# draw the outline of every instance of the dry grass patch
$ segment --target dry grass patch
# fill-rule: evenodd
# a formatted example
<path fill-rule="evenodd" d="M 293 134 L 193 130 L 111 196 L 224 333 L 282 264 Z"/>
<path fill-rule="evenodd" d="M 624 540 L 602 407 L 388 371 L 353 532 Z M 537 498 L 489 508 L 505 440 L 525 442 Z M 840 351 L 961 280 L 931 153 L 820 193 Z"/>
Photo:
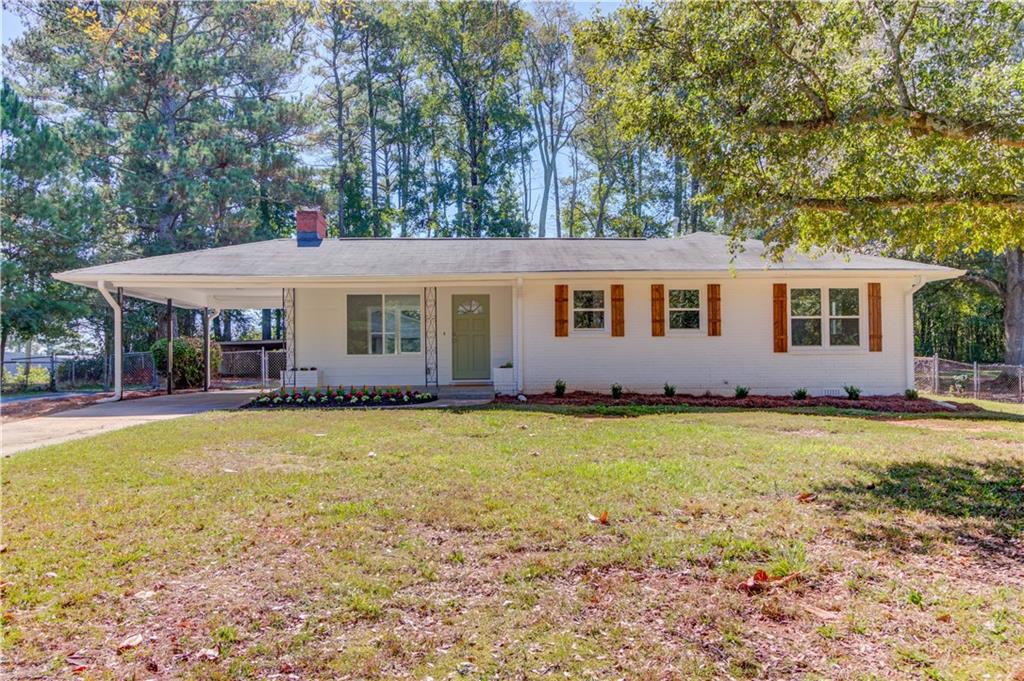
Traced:
<path fill-rule="evenodd" d="M 750 412 L 605 418 L 502 410 L 472 411 L 216 413 L 142 426 L 5 460 L 4 669 L 5 678 L 427 678 L 840 678 L 1008 678 L 1024 654 L 1024 450 L 978 446 L 977 436 L 1009 444 L 1022 440 L 1018 421 L 988 421 L 985 433 L 916 429 L 867 419 Z M 749 595 L 737 587 L 759 569 L 769 578 L 799 575 Z M 120 643 L 139 635 L 137 644 L 119 651 Z"/>

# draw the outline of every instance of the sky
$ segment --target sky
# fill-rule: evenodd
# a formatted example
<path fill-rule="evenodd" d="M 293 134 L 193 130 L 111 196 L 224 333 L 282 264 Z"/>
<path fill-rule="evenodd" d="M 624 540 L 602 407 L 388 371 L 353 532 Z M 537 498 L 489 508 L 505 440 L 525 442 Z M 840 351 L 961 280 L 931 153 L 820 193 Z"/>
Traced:
<path fill-rule="evenodd" d="M 5 54 L 7 45 L 18 38 L 23 32 L 22 18 L 10 8 L 11 0 L 3 0 L 0 31 Z M 542 189 L 543 176 L 538 152 L 534 152 L 531 162 L 533 168 L 531 186 L 531 199 L 534 205 L 532 222 L 536 225 Z M 589 18 L 596 13 L 608 15 L 624 3 L 616 1 L 572 2 L 580 17 Z M 557 164 L 558 177 L 566 177 L 570 168 L 568 156 L 564 151 L 559 156 Z M 553 205 L 553 195 L 550 200 L 548 226 L 550 234 L 554 232 Z M 529 11 L 534 2 L 525 2 L 521 5 Z M 6 72 L 7 64 L 6 55 L 2 61 L 3 68 Z"/>

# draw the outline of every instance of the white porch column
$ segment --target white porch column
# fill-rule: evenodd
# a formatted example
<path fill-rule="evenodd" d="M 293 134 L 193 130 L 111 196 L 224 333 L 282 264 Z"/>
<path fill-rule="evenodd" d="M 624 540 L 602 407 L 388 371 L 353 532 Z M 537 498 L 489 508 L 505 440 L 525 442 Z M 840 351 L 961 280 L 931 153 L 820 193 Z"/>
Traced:
<path fill-rule="evenodd" d="M 517 278 L 513 290 L 513 361 L 516 392 L 522 392 L 524 388 L 523 347 L 522 339 L 523 333 L 523 299 L 522 290 L 523 282 L 522 278 Z"/>
<path fill-rule="evenodd" d="M 121 400 L 123 396 L 123 351 L 122 328 L 122 308 L 119 300 L 115 301 L 107 289 L 104 281 L 98 281 L 97 287 L 103 297 L 113 310 L 114 334 L 113 344 L 114 348 L 114 390 L 113 401 Z"/>

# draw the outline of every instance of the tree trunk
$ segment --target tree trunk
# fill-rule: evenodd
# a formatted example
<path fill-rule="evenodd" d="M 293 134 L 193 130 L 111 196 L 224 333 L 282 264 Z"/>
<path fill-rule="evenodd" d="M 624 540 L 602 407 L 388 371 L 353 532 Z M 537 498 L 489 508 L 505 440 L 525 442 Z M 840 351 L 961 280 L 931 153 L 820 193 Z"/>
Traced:
<path fill-rule="evenodd" d="M 690 181 L 690 190 L 688 200 L 689 231 L 693 233 L 697 232 L 700 224 L 700 220 L 699 207 L 694 203 L 694 198 L 699 191 L 699 183 L 696 177 L 691 174 Z"/>
<path fill-rule="evenodd" d="M 546 236 L 546 221 L 548 206 L 550 187 L 552 179 L 552 174 L 553 164 L 549 163 L 543 169 L 543 184 L 540 211 L 538 218 L 538 237 L 542 238 Z"/>
<path fill-rule="evenodd" d="M 673 157 L 673 215 L 675 222 L 675 235 L 680 236 L 682 230 L 683 210 L 683 166 L 681 157 L 678 154 Z"/>
<path fill-rule="evenodd" d="M 267 340 L 271 339 L 272 331 L 272 312 L 270 308 L 262 310 L 262 339 Z"/>
<path fill-rule="evenodd" d="M 1018 247 L 1006 249 L 1005 255 L 1007 276 L 1004 301 L 1005 362 L 1010 364 L 1024 365 L 1024 249 Z"/>
<path fill-rule="evenodd" d="M 560 210 L 560 205 L 559 184 L 557 170 L 557 163 L 553 163 L 552 178 L 554 191 L 555 207 L 556 233 L 557 238 L 562 238 L 562 228 Z"/>

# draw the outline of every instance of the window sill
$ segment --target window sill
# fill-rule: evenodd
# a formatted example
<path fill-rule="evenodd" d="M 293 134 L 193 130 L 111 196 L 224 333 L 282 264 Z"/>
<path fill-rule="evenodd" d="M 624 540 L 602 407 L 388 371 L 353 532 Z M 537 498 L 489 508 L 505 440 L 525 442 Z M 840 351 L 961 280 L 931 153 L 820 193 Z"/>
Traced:
<path fill-rule="evenodd" d="M 814 346 L 789 346 L 789 354 L 820 355 L 836 355 L 847 354 L 851 355 L 868 354 L 868 348 L 861 346 L 830 346 L 826 347 Z"/>

